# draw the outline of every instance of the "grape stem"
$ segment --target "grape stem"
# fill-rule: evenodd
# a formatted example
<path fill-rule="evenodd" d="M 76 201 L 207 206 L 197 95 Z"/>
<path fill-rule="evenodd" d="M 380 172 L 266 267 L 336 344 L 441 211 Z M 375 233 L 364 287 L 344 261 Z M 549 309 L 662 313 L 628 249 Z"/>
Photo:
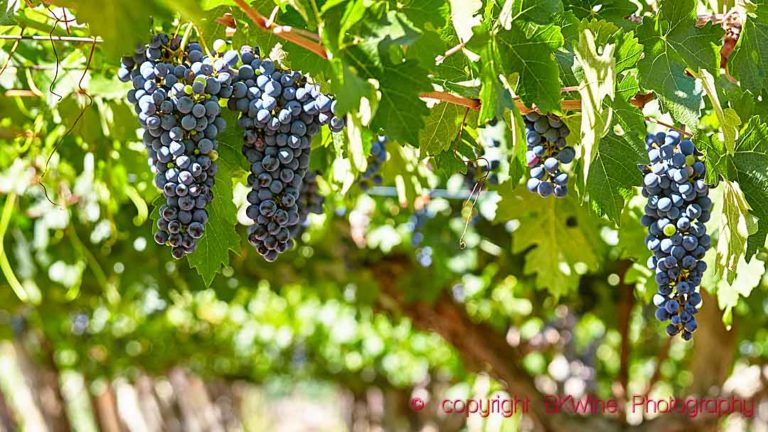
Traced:
<path fill-rule="evenodd" d="M 302 47 L 314 53 L 324 59 L 328 59 L 328 55 L 324 47 L 319 42 L 309 39 L 314 39 L 317 37 L 307 35 L 308 32 L 288 26 L 277 25 L 268 18 L 264 16 L 252 7 L 244 0 L 234 0 L 235 2 L 252 21 L 258 26 L 264 30 L 270 31 L 275 35 Z"/>
<path fill-rule="evenodd" d="M 186 46 L 188 44 L 191 33 L 193 27 L 192 23 L 188 23 L 181 41 L 179 47 L 178 51 L 179 53 L 183 53 Z"/>
<path fill-rule="evenodd" d="M 436 57 L 435 60 L 435 65 L 439 65 L 444 62 L 447 57 L 449 57 L 457 52 L 461 51 L 465 46 L 467 42 L 462 42 L 449 49 L 442 55 Z"/>
<path fill-rule="evenodd" d="M 419 94 L 420 98 L 425 99 L 436 100 L 453 104 L 469 108 L 473 110 L 480 110 L 482 102 L 478 99 L 465 97 L 445 92 L 424 92 Z M 572 110 L 578 110 L 582 107 L 580 100 L 563 100 L 561 103 L 561 109 L 565 111 Z M 515 103 L 519 111 L 524 114 L 534 111 L 538 111 L 536 107 L 527 107 L 519 98 L 515 98 Z M 565 92 L 572 91 L 573 87 L 565 87 L 561 90 Z"/>

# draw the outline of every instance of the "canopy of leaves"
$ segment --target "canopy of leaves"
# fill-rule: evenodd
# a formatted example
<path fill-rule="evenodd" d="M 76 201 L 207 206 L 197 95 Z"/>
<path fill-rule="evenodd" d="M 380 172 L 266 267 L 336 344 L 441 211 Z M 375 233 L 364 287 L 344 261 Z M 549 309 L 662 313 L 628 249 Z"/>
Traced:
<path fill-rule="evenodd" d="M 768 23 L 763 2 L 744 12 L 743 35 L 725 70 L 719 68 L 723 31 L 716 24 L 697 25 L 697 14 L 723 2 L 658 1 L 658 9 L 628 1 L 542 0 L 453 0 L 199 1 L 51 0 L 49 8 L 26 1 L 0 11 L 0 35 L 39 37 L 0 40 L 0 273 L 0 337 L 12 339 L 11 317 L 18 317 L 51 340 L 57 350 L 78 353 L 61 367 L 80 370 L 89 378 L 129 376 L 138 364 L 152 374 L 182 363 L 205 374 L 259 381 L 280 373 L 335 380 L 351 389 L 376 384 L 411 388 L 438 376 L 452 384 L 465 383 L 481 371 L 503 380 L 520 377 L 562 390 L 567 377 L 551 377 L 551 364 L 586 364 L 585 389 L 605 397 L 627 393 L 616 382 L 678 396 L 692 392 L 686 367 L 702 345 L 675 343 L 660 373 L 664 386 L 648 382 L 666 340 L 649 306 L 655 287 L 645 263 L 640 164 L 648 163 L 643 136 L 675 126 L 690 134 L 707 161 L 714 205 L 705 298 L 709 321 L 701 330 L 728 355 L 741 353 L 738 361 L 764 363 L 767 351 L 765 266 L 768 223 L 768 97 L 764 59 L 768 57 Z M 189 24 L 191 39 L 209 45 L 221 37 L 235 48 L 248 42 L 289 67 L 301 70 L 336 98 L 349 126 L 339 135 L 325 130 L 312 141 L 311 169 L 320 171 L 319 188 L 325 199 L 324 215 L 313 215 L 295 247 L 274 263 L 264 262 L 246 241 L 246 166 L 236 116 L 227 112 L 229 128 L 219 139 L 219 171 L 207 230 L 196 252 L 178 262 L 152 241 L 158 198 L 127 89 L 115 76 L 120 58 L 159 31 L 183 33 Z M 525 143 L 521 111 L 559 115 L 573 132 L 567 139 L 581 157 L 566 168 L 571 175 L 567 199 L 542 198 L 526 190 Z M 359 185 L 375 135 L 389 137 L 381 185 L 366 191 Z M 265 29 L 244 13 L 242 2 L 280 27 Z M 470 328 L 487 337 L 466 342 L 455 336 Z M 502 368 L 481 355 L 496 349 L 505 360 Z M 89 317 L 86 329 L 75 333 L 71 322 L 79 316 Z M 305 39 L 302 44 L 285 38 L 286 30 Z M 742 325 L 728 334 L 721 323 Z M 305 48 L 321 45 L 323 56 Z M 50 41 L 50 35 L 76 39 Z M 141 347 L 128 353 L 129 341 Z"/>

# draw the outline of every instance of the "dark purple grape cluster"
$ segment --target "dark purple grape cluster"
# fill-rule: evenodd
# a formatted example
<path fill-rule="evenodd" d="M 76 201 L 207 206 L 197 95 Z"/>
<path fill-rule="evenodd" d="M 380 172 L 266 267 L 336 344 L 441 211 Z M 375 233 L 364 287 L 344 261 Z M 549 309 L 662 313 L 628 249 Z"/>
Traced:
<path fill-rule="evenodd" d="M 166 200 L 159 210 L 160 216 L 154 238 L 158 244 L 172 246 L 172 255 L 178 259 L 194 251 L 198 240 L 203 236 L 208 216 L 206 208 L 213 198 L 212 189 L 217 171 L 217 137 L 227 124 L 221 117 L 220 101 L 231 96 L 233 73 L 231 68 L 237 60 L 237 52 L 225 50 L 226 43 L 217 40 L 214 45 L 221 47 L 210 56 L 204 54 L 201 44 L 193 42 L 182 48 L 180 38 L 161 33 L 153 37 L 150 43 L 138 49 L 133 56 L 123 58 L 118 74 L 119 79 L 132 82 L 133 86 L 126 97 L 134 106 L 141 125 L 144 129 L 143 140 L 148 152 L 150 168 L 155 175 L 155 184 L 162 192 Z"/>
<path fill-rule="evenodd" d="M 645 141 L 650 163 L 641 168 L 644 173 L 642 195 L 648 199 L 640 222 L 649 229 L 645 244 L 653 254 L 647 262 L 648 267 L 655 272 L 655 278 L 658 288 L 653 301 L 657 308 L 656 317 L 659 321 L 668 322 L 666 333 L 671 336 L 680 334 L 684 340 L 690 340 L 697 327 L 696 314 L 703 299 L 697 290 L 707 266 L 703 259 L 712 242 L 704 224 L 710 219 L 712 202 L 708 196 L 709 188 L 705 181 L 706 169 L 701 153 L 697 150 L 693 142 L 687 139 L 683 140 L 677 130 L 666 133 L 650 134 Z"/>
<path fill-rule="evenodd" d="M 243 153 L 251 166 L 248 184 L 252 188 L 247 197 L 249 204 L 245 213 L 255 224 L 249 228 L 248 240 L 267 261 L 274 261 L 279 254 L 290 249 L 293 243 L 292 231 L 301 221 L 299 202 L 304 180 L 309 168 L 311 138 L 320 132 L 320 127 L 327 124 L 332 132 L 340 132 L 345 125 L 344 118 L 336 116 L 336 102 L 332 96 L 322 93 L 318 85 L 313 83 L 300 72 L 286 69 L 269 59 L 260 57 L 258 50 L 244 45 L 240 50 L 238 74 L 228 104 L 229 108 L 241 113 L 238 124 L 244 131 Z"/>
<path fill-rule="evenodd" d="M 385 135 L 377 135 L 372 144 L 370 153 L 367 159 L 367 167 L 358 180 L 359 187 L 364 191 L 368 191 L 372 185 L 381 185 L 383 178 L 380 172 L 381 167 L 388 157 L 386 146 L 388 139 Z"/>
<path fill-rule="evenodd" d="M 570 133 L 569 128 L 555 115 L 542 115 L 533 111 L 523 116 L 525 122 L 527 147 L 526 158 L 527 165 L 530 169 L 530 177 L 527 182 L 527 188 L 532 192 L 537 192 L 542 198 L 552 195 L 563 198 L 567 195 L 568 174 L 561 169 L 561 164 L 569 164 L 574 160 L 575 150 L 566 144 L 566 138 Z"/>

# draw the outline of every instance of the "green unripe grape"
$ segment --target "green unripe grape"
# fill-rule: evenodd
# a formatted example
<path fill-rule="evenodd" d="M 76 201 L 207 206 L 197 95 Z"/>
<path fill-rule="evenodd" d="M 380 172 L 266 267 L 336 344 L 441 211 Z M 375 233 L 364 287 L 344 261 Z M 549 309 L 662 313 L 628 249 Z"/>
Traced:
<path fill-rule="evenodd" d="M 227 44 L 224 40 L 220 39 L 216 39 L 213 43 L 212 48 L 218 53 L 223 53 L 226 49 Z"/>
<path fill-rule="evenodd" d="M 212 160 L 210 161 L 215 161 L 218 159 L 219 155 L 217 151 L 215 150 L 213 150 L 209 152 L 208 157 Z"/>
<path fill-rule="evenodd" d="M 688 166 L 692 166 L 696 161 L 696 157 L 693 155 L 690 155 L 686 156 L 686 163 Z"/>
<path fill-rule="evenodd" d="M 672 224 L 669 224 L 664 227 L 663 232 L 666 236 L 670 237 L 674 235 L 677 231 L 676 227 Z"/>
<path fill-rule="evenodd" d="M 193 89 L 191 85 L 190 86 L 189 84 L 184 87 L 184 93 L 188 95 L 190 95 L 193 93 Z"/>
<path fill-rule="evenodd" d="M 208 78 L 202 75 L 200 75 L 195 78 L 194 82 L 199 82 L 202 84 L 206 84 L 206 79 Z"/>

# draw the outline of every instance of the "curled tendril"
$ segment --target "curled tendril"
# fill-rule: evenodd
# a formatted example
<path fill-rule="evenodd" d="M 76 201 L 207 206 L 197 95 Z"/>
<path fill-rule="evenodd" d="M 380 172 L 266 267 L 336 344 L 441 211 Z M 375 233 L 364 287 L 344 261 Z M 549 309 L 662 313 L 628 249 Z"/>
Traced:
<path fill-rule="evenodd" d="M 44 192 L 45 198 L 56 207 L 56 203 L 51 199 L 45 186 L 42 181 L 47 174 L 49 170 L 50 161 L 61 145 L 63 141 L 75 128 L 85 114 L 88 108 L 92 106 L 93 102 L 93 98 L 83 86 L 83 82 L 90 68 L 93 58 L 97 42 L 95 37 L 92 42 L 89 54 L 85 66 L 78 82 L 78 93 L 83 95 L 89 100 L 81 109 L 74 121 L 62 136 L 58 140 L 47 157 L 44 170 L 38 181 Z"/>
<path fill-rule="evenodd" d="M 467 108 L 462 119 L 453 147 L 453 154 L 455 159 L 468 166 L 474 164 L 479 167 L 479 162 L 483 161 L 487 169 L 483 169 L 483 174 L 481 178 L 476 181 L 469 195 L 463 205 L 463 209 L 469 208 L 469 211 L 465 217 L 464 229 L 459 239 L 459 245 L 460 249 L 466 249 L 465 237 L 471 220 L 472 214 L 490 173 L 490 162 L 482 156 L 475 159 L 464 159 L 458 151 L 458 146 L 461 140 L 470 108 Z"/>

